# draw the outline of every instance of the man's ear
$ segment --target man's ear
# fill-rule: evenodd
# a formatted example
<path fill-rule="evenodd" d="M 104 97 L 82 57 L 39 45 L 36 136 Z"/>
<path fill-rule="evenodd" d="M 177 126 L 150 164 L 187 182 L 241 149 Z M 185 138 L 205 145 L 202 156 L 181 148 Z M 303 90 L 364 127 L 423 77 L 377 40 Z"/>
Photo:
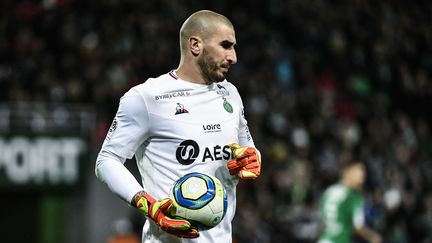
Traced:
<path fill-rule="evenodd" d="M 189 38 L 189 44 L 190 50 L 192 54 L 192 55 L 197 56 L 200 54 L 202 46 L 202 42 L 200 38 L 198 37 L 193 36 Z"/>

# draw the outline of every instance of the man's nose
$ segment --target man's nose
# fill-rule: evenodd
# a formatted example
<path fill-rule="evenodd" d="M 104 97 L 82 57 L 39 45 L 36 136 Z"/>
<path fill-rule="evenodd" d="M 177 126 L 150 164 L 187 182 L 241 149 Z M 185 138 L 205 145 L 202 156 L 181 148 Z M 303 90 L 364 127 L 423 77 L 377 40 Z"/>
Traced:
<path fill-rule="evenodd" d="M 237 63 L 237 59 L 236 52 L 235 50 L 232 50 L 228 53 L 227 58 L 228 62 L 231 64 L 235 64 Z"/>

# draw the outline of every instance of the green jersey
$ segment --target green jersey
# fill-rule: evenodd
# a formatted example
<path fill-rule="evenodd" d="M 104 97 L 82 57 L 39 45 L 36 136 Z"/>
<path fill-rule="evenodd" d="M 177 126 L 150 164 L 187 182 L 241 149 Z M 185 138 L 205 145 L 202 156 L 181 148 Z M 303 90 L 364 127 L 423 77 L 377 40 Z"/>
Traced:
<path fill-rule="evenodd" d="M 342 184 L 336 184 L 326 189 L 320 202 L 320 211 L 323 222 L 324 228 L 321 234 L 319 243 L 347 243 L 351 242 L 351 236 L 354 228 L 360 228 L 364 226 L 363 199 L 360 192 L 349 188 Z"/>

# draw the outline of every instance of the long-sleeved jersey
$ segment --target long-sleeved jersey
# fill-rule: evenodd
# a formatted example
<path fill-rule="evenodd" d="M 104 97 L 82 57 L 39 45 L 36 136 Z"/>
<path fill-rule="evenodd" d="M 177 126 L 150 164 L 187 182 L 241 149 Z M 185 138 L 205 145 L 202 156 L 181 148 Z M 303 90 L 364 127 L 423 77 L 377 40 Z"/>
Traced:
<path fill-rule="evenodd" d="M 175 180 L 190 172 L 201 172 L 217 177 L 225 187 L 228 199 L 228 207 L 226 215 L 221 223 L 212 229 L 200 232 L 200 237 L 196 239 L 181 239 L 164 232 L 151 221 L 147 220 L 143 230 L 143 242 L 231 242 L 231 222 L 235 214 L 236 200 L 236 186 L 239 178 L 229 174 L 226 164 L 231 158 L 231 152 L 228 145 L 232 143 L 255 147 L 244 116 L 242 100 L 236 88 L 226 80 L 208 85 L 196 84 L 182 80 L 176 75 L 175 70 L 155 78 L 150 78 L 145 82 L 132 88 L 121 98 L 118 110 L 98 157 L 96 169 L 99 178 L 107 183 L 114 192 L 129 202 L 139 189 L 136 183 L 110 181 L 113 176 L 121 179 L 116 181 L 123 181 L 115 170 L 112 166 L 114 160 L 123 162 L 127 158 L 135 157 L 141 176 L 143 189 L 155 198 L 160 199 L 167 198 Z"/>
<path fill-rule="evenodd" d="M 363 199 L 359 192 L 340 183 L 338 183 L 328 188 L 324 193 L 320 203 L 320 210 L 324 227 L 322 234 L 321 234 L 319 243 L 342 243 L 351 242 L 352 235 L 355 228 L 360 228 L 364 226 Z"/>

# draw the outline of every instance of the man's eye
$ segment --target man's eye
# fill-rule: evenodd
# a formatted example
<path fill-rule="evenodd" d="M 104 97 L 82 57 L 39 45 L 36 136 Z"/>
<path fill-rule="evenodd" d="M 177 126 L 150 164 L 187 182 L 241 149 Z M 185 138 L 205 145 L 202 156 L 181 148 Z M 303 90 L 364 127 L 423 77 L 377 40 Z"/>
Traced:
<path fill-rule="evenodd" d="M 233 43 L 226 42 L 222 42 L 221 45 L 224 49 L 230 49 L 234 47 Z"/>

